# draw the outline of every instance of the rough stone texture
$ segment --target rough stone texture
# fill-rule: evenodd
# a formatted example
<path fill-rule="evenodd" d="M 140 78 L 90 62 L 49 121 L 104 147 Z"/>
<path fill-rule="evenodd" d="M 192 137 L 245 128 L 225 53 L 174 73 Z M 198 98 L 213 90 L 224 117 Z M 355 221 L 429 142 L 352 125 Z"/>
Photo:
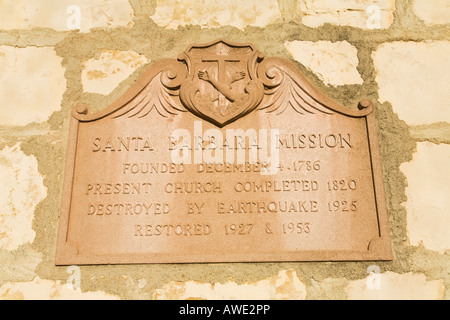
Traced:
<path fill-rule="evenodd" d="M 68 286 L 64 283 L 60 281 L 41 280 L 38 276 L 30 282 L 8 283 L 0 287 L 0 300 L 119 300 L 118 297 L 99 291 L 93 292 L 83 292 L 79 289 L 75 289 Z"/>
<path fill-rule="evenodd" d="M 427 280 L 424 274 L 415 274 L 411 273 L 403 274 L 399 274 L 391 272 L 387 272 L 379 275 L 380 279 L 378 290 L 375 286 L 368 286 L 367 279 L 352 281 L 346 289 L 349 300 L 438 300 L 443 299 L 445 288 L 442 280 L 437 280 L 427 281 Z"/>
<path fill-rule="evenodd" d="M 39 122 L 46 121 L 51 114 L 61 108 L 61 101 L 66 88 L 66 80 L 64 76 L 65 70 L 61 64 L 62 59 L 56 55 L 54 49 L 49 47 L 39 48 L 34 47 L 20 48 L 16 48 L 8 46 L 0 46 L 0 125 L 25 125 L 32 122 Z"/>
<path fill-rule="evenodd" d="M 348 279 L 343 278 L 335 279 L 328 278 L 320 281 L 316 281 L 313 277 L 311 280 L 311 286 L 308 287 L 308 300 L 346 300 L 347 296 L 345 292 L 345 289 L 349 283 Z"/>
<path fill-rule="evenodd" d="M 82 32 L 88 32 L 93 28 L 112 28 L 122 26 L 132 26 L 133 11 L 131 6 L 127 0 L 114 0 L 110 1 L 98 0 L 4 0 L 0 2 L 0 29 L 8 30 L 17 29 L 49 28 L 59 31 L 65 31 L 76 29 Z M 73 27 L 79 24 L 79 28 Z"/>
<path fill-rule="evenodd" d="M 360 75 L 357 69 L 358 63 L 357 49 L 346 41 L 342 41 L 334 43 L 327 41 L 320 41 L 316 42 L 306 41 L 295 41 L 285 43 L 286 48 L 293 58 L 301 63 L 314 73 L 327 85 L 333 85 L 362 84 L 363 80 Z"/>
<path fill-rule="evenodd" d="M 151 17 L 155 23 L 168 29 L 176 29 L 181 26 L 196 25 L 206 28 L 214 28 L 228 25 L 243 29 L 247 26 L 254 26 L 263 27 L 276 21 L 282 17 L 276 0 L 246 0 L 248 1 L 232 0 L 227 1 L 215 0 L 157 0 L 157 4 L 156 13 Z"/>
<path fill-rule="evenodd" d="M 32 223 L 34 216 L 34 212 L 36 205 L 46 197 L 47 191 L 43 183 L 43 178 L 38 171 L 38 164 L 34 156 L 26 156 L 20 149 L 18 144 L 13 147 L 6 147 L 0 151 L 0 179 L 1 183 L 0 202 L 0 249 L 14 250 L 23 244 L 32 242 L 35 237 L 35 232 L 32 228 Z"/>
<path fill-rule="evenodd" d="M 427 25 L 444 24 L 450 24 L 450 0 L 413 0 L 412 7 L 415 15 L 425 22 Z"/>
<path fill-rule="evenodd" d="M 167 284 L 161 289 L 154 290 L 154 300 L 179 300 L 196 299 L 219 300 L 234 300 L 238 299 L 261 300 L 285 300 L 289 299 L 302 300 L 306 298 L 306 287 L 299 279 L 296 272 L 292 270 L 283 270 L 276 276 L 267 279 L 252 283 L 240 284 L 240 285 L 233 281 L 228 282 L 223 284 L 219 283 L 209 284 L 211 283 L 202 283 L 194 281 L 182 282 L 171 282 Z"/>
<path fill-rule="evenodd" d="M 450 250 L 450 234 L 447 229 L 450 224 L 450 187 L 449 182 L 450 146 L 442 144 L 438 145 L 428 142 L 422 142 L 417 144 L 417 151 L 413 156 L 413 161 L 402 164 L 401 169 L 407 178 L 408 186 L 406 190 L 406 194 L 408 199 L 405 205 L 407 212 L 407 226 L 410 244 L 416 246 L 423 244 L 426 248 L 443 253 L 447 250 Z"/>
<path fill-rule="evenodd" d="M 129 0 L 129 1 L 132 6 L 134 10 L 134 14 L 137 16 L 145 16 L 147 17 L 153 14 L 154 14 L 156 7 L 156 1 L 152 0 Z"/>
<path fill-rule="evenodd" d="M 85 63 L 85 67 L 82 73 L 82 80 L 84 91 L 90 93 L 96 93 L 106 95 L 110 94 L 116 87 L 119 84 L 126 79 L 135 71 L 140 67 L 149 61 L 143 56 L 131 51 L 104 50 L 98 59 L 93 59 L 89 60 Z"/>
<path fill-rule="evenodd" d="M 42 262 L 42 254 L 34 250 L 27 248 L 29 246 L 23 246 L 23 250 L 18 250 L 11 252 L 4 249 L 0 250 L 0 259 L 1 263 L 0 272 L 0 284 L 7 282 L 15 282 L 30 281 L 34 278 L 37 265 Z"/>
<path fill-rule="evenodd" d="M 440 122 L 432 124 L 416 126 L 410 128 L 410 131 L 413 138 L 420 142 L 427 141 L 432 142 L 437 144 L 442 143 L 450 144 L 450 123 L 444 122 Z"/>
<path fill-rule="evenodd" d="M 302 23 L 310 27 L 318 27 L 328 23 L 343 26 L 350 26 L 365 29 L 382 29 L 389 28 L 393 21 L 395 8 L 395 0 L 306 0 L 298 0 L 300 14 L 302 17 Z"/>
<path fill-rule="evenodd" d="M 379 96 L 380 102 L 391 102 L 396 113 L 411 126 L 444 121 L 450 122 L 450 107 L 448 89 L 448 75 L 450 71 L 450 41 L 431 41 L 429 42 L 395 42 L 381 44 L 373 55 L 376 71 L 376 80 L 379 86 Z"/>

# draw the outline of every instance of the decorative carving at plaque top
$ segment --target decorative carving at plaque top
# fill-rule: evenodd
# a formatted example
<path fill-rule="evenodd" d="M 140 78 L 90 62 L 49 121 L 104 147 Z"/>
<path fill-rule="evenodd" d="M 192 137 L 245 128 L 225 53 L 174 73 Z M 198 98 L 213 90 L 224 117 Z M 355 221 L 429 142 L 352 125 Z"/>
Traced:
<path fill-rule="evenodd" d="M 178 58 L 187 64 L 189 72 L 188 80 L 183 83 L 181 87 L 180 98 L 185 107 L 194 114 L 221 127 L 246 115 L 258 107 L 264 96 L 264 85 L 257 75 L 257 67 L 263 56 L 250 45 L 237 45 L 220 40 L 210 44 L 199 46 L 192 46 Z"/>
<path fill-rule="evenodd" d="M 190 46 L 178 59 L 165 59 L 151 65 L 147 71 L 125 95 L 108 108 L 95 114 L 89 114 L 89 109 L 84 106 L 75 108 L 74 116 L 81 121 L 91 121 L 108 116 L 115 118 L 124 116 L 142 118 L 154 111 L 165 118 L 187 111 L 219 127 L 223 127 L 239 119 L 256 110 L 280 115 L 289 107 L 301 114 L 309 114 L 322 113 L 330 115 L 337 113 L 353 117 L 362 117 L 374 111 L 372 104 L 358 110 L 351 110 L 335 102 L 316 89 L 298 70 L 296 66 L 285 60 L 277 58 L 267 58 L 250 44 L 237 44 L 220 39 L 207 44 Z"/>

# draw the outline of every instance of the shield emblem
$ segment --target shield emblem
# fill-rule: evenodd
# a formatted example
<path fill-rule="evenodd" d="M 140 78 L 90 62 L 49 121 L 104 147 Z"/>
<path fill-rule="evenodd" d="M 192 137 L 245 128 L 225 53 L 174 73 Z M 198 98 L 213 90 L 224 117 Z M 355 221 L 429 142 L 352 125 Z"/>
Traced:
<path fill-rule="evenodd" d="M 178 59 L 184 61 L 188 68 L 188 78 L 180 87 L 180 100 L 187 109 L 194 114 L 220 127 L 224 126 L 240 118 L 253 111 L 261 102 L 264 96 L 264 87 L 262 81 L 258 79 L 256 70 L 258 64 L 264 57 L 249 44 L 239 45 L 219 40 L 209 44 L 189 47 Z"/>

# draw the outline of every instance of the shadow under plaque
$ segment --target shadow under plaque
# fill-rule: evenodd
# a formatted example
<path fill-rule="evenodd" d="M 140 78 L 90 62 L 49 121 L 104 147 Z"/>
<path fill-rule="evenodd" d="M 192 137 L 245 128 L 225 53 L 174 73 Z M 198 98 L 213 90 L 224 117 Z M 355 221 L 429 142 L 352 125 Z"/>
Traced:
<path fill-rule="evenodd" d="M 335 102 L 312 86 L 293 64 L 283 59 L 265 57 L 250 44 L 236 44 L 221 39 L 208 44 L 191 46 L 176 59 L 165 59 L 150 65 L 146 71 L 122 97 L 102 111 L 92 114 L 86 105 L 77 105 L 72 113 L 55 265 L 171 263 L 392 260 L 392 255 L 373 104 L 370 100 L 362 100 L 357 110 L 351 110 Z"/>

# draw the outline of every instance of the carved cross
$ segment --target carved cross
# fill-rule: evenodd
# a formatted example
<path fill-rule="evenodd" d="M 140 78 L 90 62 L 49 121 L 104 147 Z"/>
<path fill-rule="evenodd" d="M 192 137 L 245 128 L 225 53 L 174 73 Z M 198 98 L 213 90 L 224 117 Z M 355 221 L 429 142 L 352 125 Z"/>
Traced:
<path fill-rule="evenodd" d="M 201 77 L 206 81 L 210 82 L 219 92 L 219 105 L 226 105 L 226 99 L 232 102 L 234 102 L 237 96 L 231 92 L 231 83 L 240 79 L 232 79 L 229 81 L 227 81 L 226 76 L 226 62 L 239 62 L 243 60 L 243 56 L 229 56 L 215 55 L 213 56 L 202 57 L 202 62 L 216 62 L 218 65 L 218 71 L 217 80 L 207 75 L 209 77 Z"/>

